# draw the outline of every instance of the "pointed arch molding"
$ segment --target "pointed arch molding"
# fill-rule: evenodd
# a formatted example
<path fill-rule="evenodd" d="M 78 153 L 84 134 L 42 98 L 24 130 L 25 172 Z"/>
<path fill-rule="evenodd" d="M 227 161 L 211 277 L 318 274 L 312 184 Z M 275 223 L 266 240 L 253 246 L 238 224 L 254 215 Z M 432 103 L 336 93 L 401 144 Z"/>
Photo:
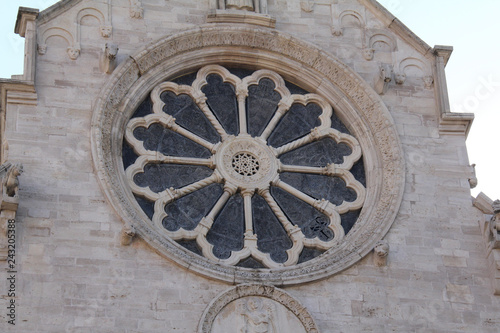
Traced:
<path fill-rule="evenodd" d="M 402 149 L 392 117 L 378 95 L 363 79 L 338 59 L 313 45 L 272 29 L 207 25 L 203 27 L 168 36 L 144 48 L 124 62 L 114 71 L 95 102 L 92 124 L 92 150 L 95 167 L 102 188 L 113 207 L 126 225 L 134 227 L 138 235 L 164 256 L 193 271 L 212 278 L 234 283 L 265 281 L 277 285 L 287 285 L 301 283 L 323 278 L 347 268 L 365 256 L 388 231 L 394 220 L 401 202 L 404 188 L 404 162 Z M 340 243 L 320 256 L 306 262 L 289 267 L 276 269 L 253 269 L 223 265 L 192 253 L 161 233 L 139 207 L 126 180 L 121 157 L 122 142 L 127 122 L 139 104 L 155 86 L 162 82 L 196 70 L 208 64 L 244 67 L 250 69 L 269 69 L 278 73 L 285 79 L 325 98 L 334 108 L 340 118 L 359 141 L 362 149 L 367 181 L 365 203 L 357 222 Z"/>

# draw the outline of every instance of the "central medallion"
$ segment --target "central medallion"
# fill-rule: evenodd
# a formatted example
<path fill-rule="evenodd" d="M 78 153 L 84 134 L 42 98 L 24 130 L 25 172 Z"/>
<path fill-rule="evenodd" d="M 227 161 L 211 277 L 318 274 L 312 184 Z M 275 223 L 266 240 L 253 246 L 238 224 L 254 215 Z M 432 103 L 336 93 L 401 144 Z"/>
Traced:
<path fill-rule="evenodd" d="M 249 153 L 243 152 L 244 153 L 239 153 L 233 157 L 232 165 L 234 170 L 241 175 L 246 176 L 250 176 L 256 174 L 259 169 L 259 162 L 256 157 Z"/>
<path fill-rule="evenodd" d="M 268 188 L 270 183 L 278 174 L 278 161 L 273 150 L 262 140 L 245 135 L 241 135 L 236 137 L 232 137 L 224 141 L 217 150 L 215 157 L 217 168 L 225 180 L 242 189 L 261 189 Z"/>

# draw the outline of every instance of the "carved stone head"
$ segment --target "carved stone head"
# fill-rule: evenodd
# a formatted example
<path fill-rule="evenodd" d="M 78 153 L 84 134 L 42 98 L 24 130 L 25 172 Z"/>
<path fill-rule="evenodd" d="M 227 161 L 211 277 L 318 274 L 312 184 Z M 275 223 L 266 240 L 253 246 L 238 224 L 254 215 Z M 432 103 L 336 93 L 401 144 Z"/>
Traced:
<path fill-rule="evenodd" d="M 406 75 L 404 73 L 398 72 L 399 73 L 395 73 L 395 80 L 396 84 L 400 85 L 404 84 L 404 83 L 406 79 Z"/>
<path fill-rule="evenodd" d="M 69 54 L 70 59 L 75 60 L 77 59 L 80 53 L 80 49 L 76 47 L 72 46 L 74 47 L 68 47 L 67 50 L 68 56 Z"/>
<path fill-rule="evenodd" d="M 102 37 L 103 37 L 107 38 L 111 36 L 112 28 L 112 26 L 101 26 L 100 29 Z"/>
<path fill-rule="evenodd" d="M 367 48 L 363 49 L 363 57 L 366 59 L 364 60 L 371 61 L 373 59 L 374 55 L 375 49 L 371 48 Z"/>
<path fill-rule="evenodd" d="M 385 257 L 388 255 L 389 251 L 389 246 L 387 242 L 383 241 L 379 241 L 374 248 L 374 251 L 377 256 L 381 257 Z"/>
<path fill-rule="evenodd" d="M 426 89 L 431 89 L 432 85 L 434 81 L 434 80 L 432 76 L 424 76 L 423 81 L 424 81 L 424 85 Z"/>
<path fill-rule="evenodd" d="M 40 55 L 44 55 L 45 54 L 47 49 L 47 45 L 45 44 L 38 44 L 38 48 L 37 46 L 38 52 Z"/>
<path fill-rule="evenodd" d="M 106 43 L 105 46 L 105 53 L 109 60 L 115 59 L 119 49 L 117 45 L 112 43 Z"/>

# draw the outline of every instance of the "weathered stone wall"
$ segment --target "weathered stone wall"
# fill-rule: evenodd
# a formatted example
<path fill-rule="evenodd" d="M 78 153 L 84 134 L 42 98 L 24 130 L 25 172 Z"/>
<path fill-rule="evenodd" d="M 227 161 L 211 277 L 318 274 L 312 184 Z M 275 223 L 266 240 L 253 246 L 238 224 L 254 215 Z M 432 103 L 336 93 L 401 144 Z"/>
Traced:
<path fill-rule="evenodd" d="M 15 328 L 5 322 L 6 301 L 1 301 L 0 330 L 22 332 L 195 332 L 204 310 L 217 295 L 233 286 L 197 275 L 158 254 L 142 239 L 136 238 L 129 247 L 120 245 L 122 222 L 107 200 L 99 184 L 91 153 L 91 121 L 97 97 L 109 77 L 99 69 L 99 57 L 106 41 L 119 45 L 117 64 L 122 62 L 148 43 L 180 30 L 205 24 L 210 1 L 114 0 L 109 13 L 107 1 L 82 0 L 63 11 L 52 10 L 38 17 L 38 44 L 47 48 L 36 55 L 36 91 L 39 105 L 34 106 L 11 103 L 7 105 L 5 136 L 8 142 L 8 160 L 23 163 L 24 172 L 20 179 L 20 201 L 17 217 L 17 319 Z M 388 27 L 383 14 L 364 4 L 370 1 L 299 1 L 269 0 L 268 13 L 276 19 L 276 29 L 315 44 L 344 62 L 376 89 L 381 63 L 392 66 L 395 74 L 406 73 L 406 77 L 393 75 L 381 98 L 393 117 L 403 148 L 406 165 L 406 181 L 403 200 L 395 221 L 385 238 L 390 246 L 386 267 L 374 266 L 372 252 L 350 268 L 329 278 L 283 289 L 308 309 L 321 332 L 496 332 L 500 323 L 500 296 L 493 296 L 483 242 L 478 223 L 484 216 L 472 206 L 468 179 L 472 177 L 466 150 L 464 132 L 453 135 L 440 132 L 441 107 L 436 78 L 436 60 L 432 52 L 417 42 L 413 45 Z M 86 15 L 75 25 L 80 9 L 95 7 L 112 28 L 111 36 L 103 38 L 97 13 Z M 78 40 L 80 52 L 73 61 L 66 49 L 75 46 Z M 62 28 L 69 32 L 53 29 L 54 34 L 44 40 L 49 28 Z M 6 272 L 1 272 L 1 280 L 6 281 Z M 138 5 L 131 12 L 131 3 Z"/>

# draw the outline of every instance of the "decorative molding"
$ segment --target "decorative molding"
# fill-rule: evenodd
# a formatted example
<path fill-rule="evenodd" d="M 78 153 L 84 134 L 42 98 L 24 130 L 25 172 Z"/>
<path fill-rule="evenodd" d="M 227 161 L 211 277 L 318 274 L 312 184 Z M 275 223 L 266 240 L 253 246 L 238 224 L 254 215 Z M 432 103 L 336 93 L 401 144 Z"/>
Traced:
<path fill-rule="evenodd" d="M 39 14 L 37 9 L 19 7 L 18 15 L 15 27 L 15 33 L 16 33 L 25 38 L 24 63 L 23 74 L 14 76 L 12 77 L 17 79 L 34 82 L 35 78 L 36 68 L 35 55 L 36 51 L 37 29 L 36 20 Z"/>
<path fill-rule="evenodd" d="M 303 330 L 297 327 L 297 331 L 303 331 L 307 333 L 319 333 L 319 330 L 313 318 L 307 309 L 297 300 L 285 291 L 269 285 L 255 284 L 243 284 L 232 288 L 222 293 L 212 300 L 203 313 L 198 326 L 197 333 L 214 333 L 212 329 L 214 322 L 221 311 L 232 302 L 242 299 L 248 298 L 247 303 L 257 297 L 264 300 L 270 300 L 283 306 L 292 313 L 299 320 L 303 327 Z M 258 310 L 258 306 L 248 309 L 247 307 L 245 312 Z M 268 323 L 272 318 L 266 317 Z M 281 332 L 278 327 L 277 332 Z M 272 332 L 270 331 L 261 331 L 264 332 Z"/>
<path fill-rule="evenodd" d="M 78 57 L 80 50 L 80 46 L 75 40 L 74 36 L 67 30 L 60 27 L 50 27 L 43 31 L 40 35 L 40 40 L 38 46 L 38 53 L 43 56 L 47 50 L 47 40 L 51 37 L 55 36 L 63 38 L 68 44 L 67 51 L 70 59 L 74 60 Z"/>
<path fill-rule="evenodd" d="M 480 210 L 483 214 L 490 215 L 494 214 L 493 213 L 493 207 L 492 209 L 493 201 L 489 197 L 482 192 L 480 192 L 473 202 L 473 206 Z"/>
<path fill-rule="evenodd" d="M 26 81 L 21 81 L 9 79 L 0 79 L 0 163 L 6 162 L 8 150 L 8 144 L 5 135 L 6 114 L 8 109 L 8 106 L 12 104 L 35 106 L 37 105 L 37 94 L 35 89 L 34 82 Z"/>
<path fill-rule="evenodd" d="M 14 164 L 7 162 L 0 166 L 0 177 L 2 189 L 2 192 L 0 200 L 0 260 L 5 261 L 8 257 L 9 249 L 13 249 L 9 245 L 8 228 L 9 220 L 15 220 L 19 202 L 19 197 L 18 193 L 19 189 L 19 182 L 18 177 L 23 171 L 23 166 L 19 163 Z"/>
<path fill-rule="evenodd" d="M 58 22 L 55 20 L 48 25 L 39 35 L 37 49 L 39 55 L 45 55 L 47 51 L 47 40 L 52 37 L 57 36 L 63 38 L 67 43 L 67 54 L 71 60 L 75 60 L 79 57 L 81 50 L 81 22 L 83 18 L 89 16 L 93 17 L 99 21 L 99 30 L 101 38 L 110 38 L 112 35 L 111 1 L 109 0 L 105 3 L 94 3 L 92 7 L 85 7 L 77 9 L 72 14 L 68 14 L 69 17 L 74 17 L 74 24 L 69 25 L 65 23 Z M 65 7 L 66 11 L 72 9 L 71 7 Z"/>
<path fill-rule="evenodd" d="M 377 242 L 386 234 L 393 222 L 402 199 L 405 175 L 404 158 L 397 131 L 389 112 L 375 91 L 355 72 L 333 56 L 324 52 L 314 45 L 278 31 L 260 28 L 208 25 L 169 36 L 148 46 L 122 63 L 112 74 L 96 102 L 92 123 L 92 154 L 100 185 L 115 209 L 125 222 L 135 227 L 138 234 L 159 252 L 189 269 L 212 278 L 230 282 L 266 281 L 282 285 L 298 284 L 328 276 L 349 267 L 371 251 Z M 128 188 L 125 172 L 116 167 L 121 164 L 121 149 L 127 121 L 142 100 L 160 83 L 209 64 L 238 65 L 244 59 L 245 68 L 262 69 L 271 69 L 287 80 L 317 94 L 336 107 L 337 115 L 348 124 L 355 124 L 351 130 L 365 153 L 364 158 L 365 166 L 368 171 L 365 203 L 357 222 L 347 235 L 334 247 L 315 259 L 305 263 L 276 270 L 264 269 L 255 270 L 218 264 L 184 249 L 173 240 L 158 231 L 136 202 L 131 191 L 123 191 Z"/>
<path fill-rule="evenodd" d="M 466 139 L 470 130 L 475 115 L 471 113 L 452 113 L 450 108 L 445 69 L 446 64 L 451 55 L 453 48 L 449 46 L 434 46 L 433 52 L 435 57 L 434 78 L 434 89 L 437 91 L 439 112 L 439 133 L 442 135 L 457 135 L 464 136 Z"/>
<path fill-rule="evenodd" d="M 253 12 L 259 14 L 268 14 L 268 0 L 210 0 L 209 5 L 211 10 L 223 10 L 245 12 Z"/>
<path fill-rule="evenodd" d="M 347 27 L 343 20 L 349 17 L 355 18 L 358 22 L 357 27 L 362 30 L 362 40 L 363 46 L 365 43 L 365 36 L 366 22 L 364 14 L 364 8 L 357 6 L 351 6 L 347 9 L 337 4 L 331 4 L 331 9 L 332 25 L 331 30 L 333 35 L 338 36 L 343 35 L 343 28 Z"/>
<path fill-rule="evenodd" d="M 420 73 L 419 77 L 422 79 L 423 85 L 425 89 L 432 89 L 433 84 L 434 80 L 431 70 L 427 64 L 423 60 L 413 57 L 407 57 L 400 61 L 397 66 L 398 70 L 396 71 L 398 79 L 397 79 L 396 83 L 400 85 L 404 84 L 407 78 L 412 76 L 407 72 L 411 69 L 416 69 Z"/>
<path fill-rule="evenodd" d="M 441 114 L 438 130 L 440 134 L 445 135 L 459 135 L 467 137 L 473 122 L 474 118 L 474 114 L 470 113 L 453 113 L 452 112 Z"/>
<path fill-rule="evenodd" d="M 213 10 L 208 14 L 207 19 L 207 23 L 237 23 L 250 24 L 254 25 L 267 27 L 274 28 L 276 24 L 276 19 L 268 15 L 245 11 L 237 10 Z"/>
<path fill-rule="evenodd" d="M 416 35 L 397 18 L 388 11 L 375 0 L 360 0 L 361 5 L 363 5 L 378 18 L 383 22 L 383 24 L 403 40 L 414 48 L 418 52 L 424 56 L 426 56 L 432 52 L 432 48 Z"/>

